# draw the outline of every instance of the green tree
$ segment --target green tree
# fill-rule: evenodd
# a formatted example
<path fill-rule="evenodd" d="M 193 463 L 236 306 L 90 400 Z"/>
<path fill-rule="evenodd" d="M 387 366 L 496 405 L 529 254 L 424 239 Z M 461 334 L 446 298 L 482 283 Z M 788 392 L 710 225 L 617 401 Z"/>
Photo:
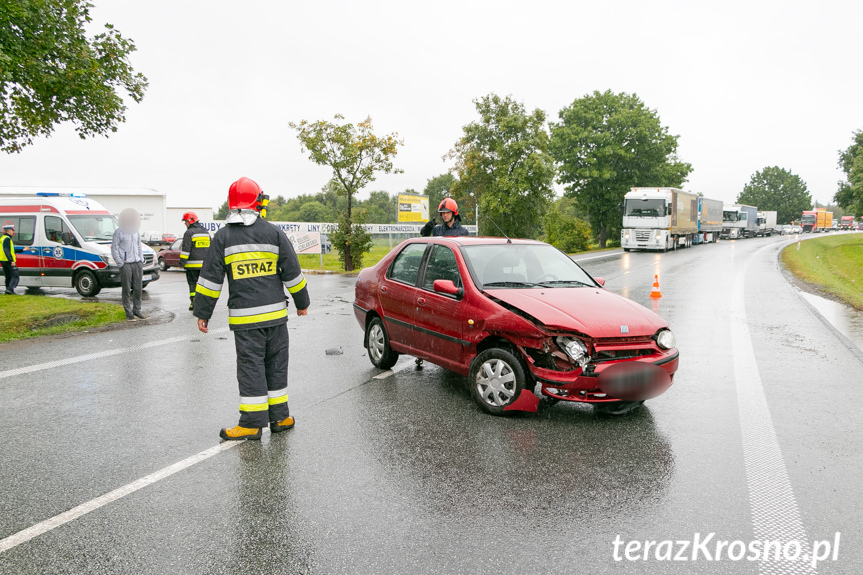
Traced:
<path fill-rule="evenodd" d="M 563 197 L 554 202 L 546 214 L 544 227 L 545 233 L 544 240 L 567 253 L 572 253 L 586 250 L 590 247 L 591 231 L 589 223 L 580 217 L 574 198 Z"/>
<path fill-rule="evenodd" d="M 834 200 L 838 205 L 857 216 L 863 215 L 863 130 L 858 130 L 853 133 L 853 142 L 847 149 L 839 151 L 839 166 L 845 174 L 846 180 L 838 182 L 838 188 Z"/>
<path fill-rule="evenodd" d="M 334 219 L 334 213 L 330 208 L 319 201 L 315 200 L 310 201 L 305 203 L 300 207 L 297 221 L 304 222 L 332 222 Z"/>
<path fill-rule="evenodd" d="M 229 210 L 227 199 L 219 208 L 214 215 L 215 220 L 223 220 L 227 217 Z"/>
<path fill-rule="evenodd" d="M 396 219 L 397 201 L 397 195 L 392 196 L 384 191 L 371 191 L 368 199 L 361 202 L 361 206 L 365 209 L 365 219 L 366 223 L 383 224 L 395 223 Z M 412 190 L 406 190 L 406 193 L 415 194 L 416 192 Z"/>
<path fill-rule="evenodd" d="M 454 159 L 457 178 L 451 185 L 451 194 L 460 205 L 460 213 L 468 214 L 461 206 L 468 206 L 471 192 L 478 199 L 480 208 L 480 235 L 495 235 L 499 233 L 487 218 L 494 220 L 508 236 L 533 238 L 539 235 L 545 211 L 553 196 L 554 164 L 548 150 L 549 138 L 545 128 L 546 113 L 538 109 L 528 114 L 523 104 L 513 100 L 511 96 L 504 98 L 492 94 L 473 101 L 481 119 L 463 127 L 464 134 L 445 158 Z"/>
<path fill-rule="evenodd" d="M 656 111 L 650 109 L 634 94 L 595 91 L 592 95 L 586 95 L 559 111 L 559 123 L 551 123 L 551 151 L 559 168 L 558 181 L 565 186 L 565 194 L 575 198 L 585 212 L 592 227 L 598 234 L 600 247 L 605 247 L 608 236 L 617 237 L 622 221 L 617 207 L 631 187 L 681 187 L 692 169 L 690 164 L 677 161 L 678 136 L 669 135 L 667 127 L 662 126 Z"/>
<path fill-rule="evenodd" d="M 736 202 L 756 206 L 761 211 L 777 211 L 777 224 L 787 224 L 794 220 L 800 220 L 802 211 L 812 209 L 812 198 L 807 189 L 806 183 L 798 176 L 782 168 L 775 166 L 765 168 L 752 175 L 749 183 L 745 185 L 743 190 L 738 196 Z"/>
<path fill-rule="evenodd" d="M 50 135 L 58 123 L 72 122 L 81 138 L 115 132 L 119 123 L 125 121 L 126 106 L 119 92 L 120 88 L 135 102 L 141 102 L 147 85 L 146 78 L 132 69 L 129 56 L 135 49 L 134 42 L 123 37 L 111 24 L 105 24 L 105 31 L 88 39 L 84 27 L 92 21 L 89 12 L 93 5 L 84 0 L 0 0 L 0 150 L 9 153 L 18 152 L 36 137 Z"/>
<path fill-rule="evenodd" d="M 303 119 L 299 124 L 291 122 L 290 126 L 297 131 L 302 146 L 309 154 L 310 159 L 317 164 L 329 166 L 333 172 L 333 178 L 339 182 L 338 195 L 348 198 L 346 209 L 338 221 L 339 233 L 330 235 L 335 239 L 334 244 L 343 259 L 345 271 L 354 270 L 354 250 L 350 247 L 362 244 L 362 237 L 355 235 L 357 230 L 365 234 L 363 229 L 353 224 L 352 209 L 354 195 L 369 183 L 375 180 L 376 173 L 400 173 L 404 171 L 394 167 L 393 160 L 403 142 L 398 139 L 398 134 L 394 133 L 377 137 L 373 132 L 372 119 L 368 117 L 356 125 L 349 123 L 341 123 L 343 116 L 336 114 L 334 123 L 323 120 L 311 123 Z"/>

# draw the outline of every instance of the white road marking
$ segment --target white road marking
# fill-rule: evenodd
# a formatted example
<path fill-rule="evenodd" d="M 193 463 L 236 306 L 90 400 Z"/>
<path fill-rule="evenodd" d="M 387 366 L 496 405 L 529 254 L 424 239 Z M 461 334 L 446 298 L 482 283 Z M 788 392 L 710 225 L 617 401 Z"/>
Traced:
<path fill-rule="evenodd" d="M 197 335 L 203 337 L 228 332 L 230 327 L 222 327 L 209 330 L 208 334 L 204 334 L 197 331 L 192 335 L 186 335 L 163 339 L 159 339 L 133 346 L 102 351 L 23 367 L 0 371 L 0 379 L 8 378 L 50 369 L 123 354 L 180 342 L 188 341 Z M 333 310 L 333 306 L 311 309 L 309 315 Z"/>
<path fill-rule="evenodd" d="M 227 441 L 144 477 L 71 509 L 0 540 L 0 554 L 18 545 L 65 524 L 134 492 L 231 448 L 242 442 L 234 441 Z"/>
<path fill-rule="evenodd" d="M 391 376 L 395 373 L 392 369 L 390 369 L 386 371 L 374 376 L 373 377 L 372 379 L 378 380 L 385 379 Z"/>
<path fill-rule="evenodd" d="M 731 322 L 732 353 L 742 436 L 744 462 L 755 541 L 779 540 L 783 543 L 794 540 L 801 544 L 802 556 L 811 557 L 811 551 L 782 455 L 759 373 L 745 311 L 744 280 L 749 264 L 765 247 L 751 255 L 737 274 L 732 295 Z M 818 572 L 806 561 L 771 561 L 760 561 L 759 572 L 764 575 L 783 574 L 810 574 Z"/>
<path fill-rule="evenodd" d="M 184 335 L 171 338 L 155 340 L 134 346 L 112 349 L 53 361 L 44 363 L 7 370 L 0 372 L 0 379 L 18 376 L 48 369 L 65 366 L 92 360 L 104 358 L 180 342 L 187 341 L 194 336 Z M 228 327 L 212 329 L 206 335 L 222 333 L 229 331 Z"/>

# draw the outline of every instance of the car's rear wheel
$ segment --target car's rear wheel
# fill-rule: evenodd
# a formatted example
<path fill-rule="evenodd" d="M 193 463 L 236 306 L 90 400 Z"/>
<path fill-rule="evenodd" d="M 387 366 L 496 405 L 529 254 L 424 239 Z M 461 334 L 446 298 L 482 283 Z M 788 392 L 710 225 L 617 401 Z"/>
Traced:
<path fill-rule="evenodd" d="M 98 282 L 94 274 L 88 270 L 83 270 L 75 277 L 74 284 L 76 289 L 81 296 L 86 297 L 94 297 L 101 291 L 101 287 Z"/>
<path fill-rule="evenodd" d="M 605 415 L 622 415 L 630 412 L 640 407 L 644 403 L 643 399 L 638 401 L 620 401 L 610 402 L 594 403 L 593 406 L 596 412 Z"/>
<path fill-rule="evenodd" d="M 469 376 L 469 384 L 471 393 L 474 399 L 481 408 L 487 412 L 496 415 L 504 415 L 504 408 L 516 400 L 521 392 L 525 387 L 526 377 L 521 361 L 512 353 L 506 349 L 492 348 L 482 352 L 472 361 Z"/>
<path fill-rule="evenodd" d="M 397 362 L 399 355 L 397 352 L 393 351 L 389 344 L 389 338 L 382 320 L 378 317 L 374 317 L 368 324 L 366 333 L 367 347 L 369 358 L 374 366 L 381 369 L 389 369 Z"/>
<path fill-rule="evenodd" d="M 166 263 L 164 259 L 165 258 L 160 257 L 159 259 L 158 257 L 158 266 L 161 271 L 166 271 L 169 267 Z"/>

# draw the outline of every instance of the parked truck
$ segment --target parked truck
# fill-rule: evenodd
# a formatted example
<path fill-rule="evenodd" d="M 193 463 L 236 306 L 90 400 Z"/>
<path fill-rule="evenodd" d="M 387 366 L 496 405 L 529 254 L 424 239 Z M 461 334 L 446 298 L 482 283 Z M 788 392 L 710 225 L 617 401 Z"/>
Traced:
<path fill-rule="evenodd" d="M 742 204 L 726 204 L 723 208 L 723 225 L 721 236 L 724 239 L 741 239 L 749 237 L 756 237 L 758 228 L 757 215 L 758 211 L 756 207 Z"/>
<path fill-rule="evenodd" d="M 699 227 L 695 243 L 707 243 L 719 241 L 718 240 L 722 230 L 723 220 L 723 202 L 716 200 L 705 198 L 699 196 L 698 223 Z"/>
<path fill-rule="evenodd" d="M 842 216 L 840 220 L 839 228 L 845 230 L 849 230 L 853 228 L 854 220 L 854 216 Z"/>
<path fill-rule="evenodd" d="M 777 222 L 777 211 L 760 211 L 757 213 L 758 229 L 757 235 L 764 237 L 770 237 L 775 229 Z"/>
<path fill-rule="evenodd" d="M 809 232 L 817 233 L 822 231 L 827 232 L 832 229 L 833 212 L 826 212 L 826 208 L 816 208 L 813 210 L 802 211 L 802 229 L 804 233 Z"/>
<path fill-rule="evenodd" d="M 664 251 L 691 246 L 693 242 L 697 243 L 696 237 L 699 232 L 699 197 L 695 194 L 674 188 L 631 188 L 630 192 L 625 193 L 623 207 L 623 224 L 621 232 L 621 245 L 626 252 L 633 249 L 656 250 Z"/>

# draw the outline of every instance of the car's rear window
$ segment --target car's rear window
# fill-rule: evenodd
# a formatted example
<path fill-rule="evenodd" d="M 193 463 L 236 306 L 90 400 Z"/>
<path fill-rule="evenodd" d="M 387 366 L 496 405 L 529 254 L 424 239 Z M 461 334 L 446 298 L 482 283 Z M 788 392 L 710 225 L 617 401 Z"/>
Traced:
<path fill-rule="evenodd" d="M 592 278 L 567 256 L 552 246 L 545 244 L 487 244 L 483 245 L 462 246 L 461 250 L 467 262 L 475 283 L 482 288 L 578 287 L 583 285 L 596 286 Z"/>
<path fill-rule="evenodd" d="M 426 247 L 424 243 L 408 244 L 396 257 L 390 267 L 387 275 L 390 279 L 398 281 L 414 286 L 416 285 L 418 273 Z"/>

